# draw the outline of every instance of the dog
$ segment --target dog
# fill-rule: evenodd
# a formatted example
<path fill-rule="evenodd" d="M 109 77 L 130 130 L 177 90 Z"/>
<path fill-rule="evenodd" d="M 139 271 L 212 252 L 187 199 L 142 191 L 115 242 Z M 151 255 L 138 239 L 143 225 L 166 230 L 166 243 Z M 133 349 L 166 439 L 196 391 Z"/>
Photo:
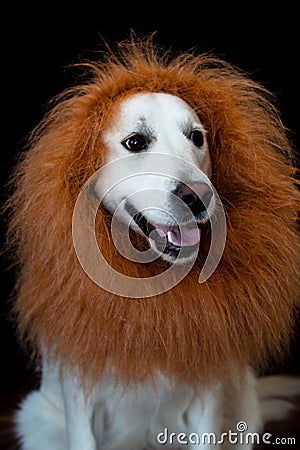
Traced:
<path fill-rule="evenodd" d="M 111 52 L 99 61 L 83 64 L 91 73 L 86 83 L 73 87 L 59 98 L 31 138 L 29 147 L 11 179 L 15 189 L 9 201 L 11 212 L 9 234 L 20 268 L 14 312 L 22 341 L 29 342 L 41 370 L 41 385 L 23 400 L 16 414 L 16 432 L 23 450 L 120 450 L 215 447 L 249 449 L 255 444 L 266 422 L 286 418 L 293 404 L 281 396 L 291 397 L 300 391 L 300 380 L 281 377 L 259 378 L 270 363 L 281 356 L 293 333 L 299 293 L 300 246 L 297 223 L 300 196 L 295 183 L 291 148 L 278 113 L 265 89 L 230 64 L 206 54 L 187 54 L 172 57 L 170 52 L 161 53 L 151 41 L 135 41 L 120 45 L 116 54 Z M 239 433 L 238 442 L 231 441 L 232 433 Z M 252 440 L 242 439 L 249 432 Z"/>

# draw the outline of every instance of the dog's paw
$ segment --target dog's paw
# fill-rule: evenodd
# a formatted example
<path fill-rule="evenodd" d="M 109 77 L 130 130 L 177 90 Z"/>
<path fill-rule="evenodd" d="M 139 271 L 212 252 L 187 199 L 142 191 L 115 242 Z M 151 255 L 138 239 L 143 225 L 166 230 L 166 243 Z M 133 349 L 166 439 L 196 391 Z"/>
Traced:
<path fill-rule="evenodd" d="M 65 420 L 63 408 L 48 400 L 40 391 L 33 391 L 24 399 L 15 415 L 15 433 L 21 445 L 21 450 L 66 450 L 67 446 L 67 442 Z"/>

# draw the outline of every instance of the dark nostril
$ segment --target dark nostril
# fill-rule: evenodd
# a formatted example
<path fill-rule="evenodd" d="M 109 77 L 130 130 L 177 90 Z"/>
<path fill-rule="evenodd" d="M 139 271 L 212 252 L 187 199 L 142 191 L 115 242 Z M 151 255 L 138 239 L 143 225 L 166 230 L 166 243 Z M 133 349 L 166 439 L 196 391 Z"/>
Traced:
<path fill-rule="evenodd" d="M 186 206 L 191 206 L 197 201 L 197 197 L 194 193 L 190 192 L 192 193 L 188 193 L 182 196 L 181 195 L 181 199 L 188 205 Z"/>
<path fill-rule="evenodd" d="M 194 215 L 196 216 L 206 211 L 207 207 L 208 207 L 213 194 L 212 191 L 208 185 L 203 183 L 196 183 L 190 187 L 182 183 L 180 183 L 174 192 L 191 210 Z"/>
<path fill-rule="evenodd" d="M 213 194 L 212 190 L 208 187 L 207 188 L 201 197 L 203 203 L 206 209 L 208 207 L 210 202 L 213 195 Z"/>

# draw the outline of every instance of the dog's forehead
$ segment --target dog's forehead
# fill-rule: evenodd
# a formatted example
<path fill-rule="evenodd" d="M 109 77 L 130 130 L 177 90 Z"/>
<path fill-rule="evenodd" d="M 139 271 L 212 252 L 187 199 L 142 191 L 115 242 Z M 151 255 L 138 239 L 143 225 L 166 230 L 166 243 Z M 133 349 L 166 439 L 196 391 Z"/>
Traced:
<path fill-rule="evenodd" d="M 199 121 L 193 109 L 181 98 L 171 94 L 158 92 L 154 93 L 146 92 L 144 93 L 137 93 L 123 100 L 120 105 L 120 115 L 119 119 L 125 124 L 129 124 L 141 120 L 146 120 L 155 122 L 159 122 L 162 117 L 167 118 L 172 121 Z"/>

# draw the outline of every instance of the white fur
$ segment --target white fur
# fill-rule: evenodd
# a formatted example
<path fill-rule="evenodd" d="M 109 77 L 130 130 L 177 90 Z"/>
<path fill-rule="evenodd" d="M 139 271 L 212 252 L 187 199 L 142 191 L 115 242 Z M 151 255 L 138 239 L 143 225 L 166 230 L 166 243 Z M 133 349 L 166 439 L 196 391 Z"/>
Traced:
<path fill-rule="evenodd" d="M 158 373 L 154 385 L 151 381 L 138 385 L 133 385 L 124 391 L 124 387 L 115 384 L 113 376 L 107 373 L 103 375 L 89 396 L 85 396 L 83 391 L 76 381 L 74 374 L 61 379 L 55 364 L 49 367 L 46 363 L 40 389 L 29 394 L 22 404 L 16 416 L 16 430 L 22 444 L 22 450 L 87 450 L 135 450 L 169 448 L 195 449 L 203 446 L 192 444 L 175 445 L 177 436 L 181 433 L 188 435 L 195 433 L 200 436 L 204 433 L 214 433 L 220 438 L 222 432 L 237 431 L 237 423 L 242 420 L 248 424 L 247 432 L 258 433 L 262 431 L 263 424 L 271 420 L 281 420 L 287 417 L 292 408 L 289 398 L 300 392 L 300 381 L 288 378 L 274 377 L 259 380 L 258 385 L 253 374 L 249 371 L 243 382 L 234 374 L 228 382 L 221 381 L 209 389 L 203 387 L 197 394 L 189 387 L 178 382 L 172 382 Z M 168 429 L 168 443 L 173 442 L 171 446 L 159 444 L 157 436 Z M 233 446 L 238 450 L 249 450 L 252 445 L 238 444 Z M 266 400 L 273 403 L 271 409 L 267 407 Z M 232 448 L 225 440 L 223 447 Z M 206 448 L 216 448 L 217 446 L 207 444 Z M 276 397 L 282 397 L 280 403 Z M 269 389 L 276 384 L 276 389 Z M 175 436 L 172 441 L 171 433 Z"/>
<path fill-rule="evenodd" d="M 49 364 L 44 361 L 41 386 L 39 390 L 31 393 L 24 399 L 16 415 L 16 432 L 24 450 L 135 450 L 169 448 L 157 441 L 157 436 L 166 429 L 177 436 L 181 433 L 190 434 L 214 433 L 218 435 L 229 430 L 236 431 L 237 422 L 246 421 L 249 432 L 260 432 L 265 421 L 284 418 L 291 409 L 289 402 L 278 398 L 286 393 L 292 395 L 300 391 L 300 383 L 273 379 L 260 381 L 257 388 L 255 376 L 250 371 L 242 382 L 233 369 L 231 379 L 223 380 L 221 373 L 220 378 L 212 387 L 199 386 L 197 392 L 177 381 L 167 379 L 158 371 L 154 382 L 146 381 L 142 384 L 129 386 L 125 391 L 123 385 L 115 385 L 113 374 L 104 372 L 89 395 L 85 394 L 77 379 L 76 374 L 63 367 L 64 377 L 60 376 L 57 362 L 53 361 Z M 151 143 L 142 157 L 135 160 L 135 172 L 144 174 L 142 178 L 130 177 L 122 183 L 122 188 L 109 191 L 105 199 L 105 206 L 113 213 L 126 196 L 142 187 L 146 196 L 148 189 L 163 187 L 164 191 L 157 196 L 157 204 L 160 208 L 146 209 L 147 218 L 159 223 L 169 220 L 161 210 L 169 208 L 167 193 L 175 187 L 173 178 L 146 175 L 149 168 L 149 154 L 165 154 L 168 168 L 174 179 L 183 177 L 187 183 L 206 183 L 211 170 L 208 147 L 203 126 L 194 112 L 187 104 L 178 98 L 167 94 L 149 93 L 135 95 L 123 103 L 113 124 L 104 134 L 103 139 L 108 149 L 106 164 L 128 155 L 128 151 L 121 142 L 136 131 L 151 134 Z M 111 165 L 96 183 L 96 192 L 100 195 L 110 187 L 111 181 L 117 175 Z M 204 142 L 200 149 L 187 137 L 186 129 L 197 129 L 203 132 Z M 200 172 L 188 171 L 179 164 L 180 158 L 200 168 Z M 134 208 L 143 211 L 145 198 L 141 197 L 134 198 Z M 173 444 L 171 448 L 195 449 L 200 445 Z M 125 179 L 131 168 L 127 159 L 121 174 Z M 233 447 L 237 450 L 250 449 L 252 445 L 238 444 Z M 120 214 L 125 221 L 128 213 L 123 207 Z M 205 448 L 216 448 L 216 445 L 207 444 Z M 177 158 L 176 163 L 167 156 Z M 156 197 L 151 190 L 151 199 Z M 225 442 L 223 446 L 228 448 L 229 444 Z M 209 207 L 213 209 L 213 201 Z"/>
<path fill-rule="evenodd" d="M 261 406 L 261 411 L 263 422 L 265 423 L 273 421 L 280 421 L 285 419 L 287 415 L 295 409 L 295 405 L 290 400 L 300 394 L 300 379 L 295 377 L 281 376 L 269 376 L 260 379 L 258 385 L 258 393 Z"/>

